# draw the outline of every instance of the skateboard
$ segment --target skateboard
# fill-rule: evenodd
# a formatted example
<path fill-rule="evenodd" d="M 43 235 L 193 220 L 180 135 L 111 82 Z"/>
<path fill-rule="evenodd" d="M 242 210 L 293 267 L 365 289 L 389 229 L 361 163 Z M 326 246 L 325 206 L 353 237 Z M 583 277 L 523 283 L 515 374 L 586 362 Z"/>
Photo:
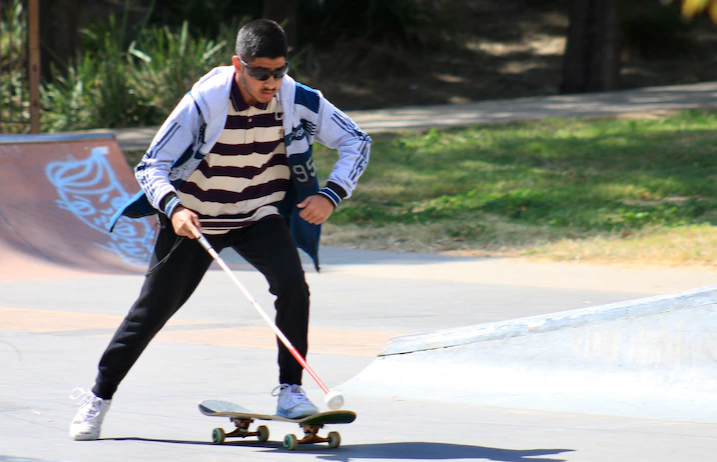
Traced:
<path fill-rule="evenodd" d="M 317 433 L 327 424 L 347 424 L 355 421 L 356 415 L 353 411 L 344 410 L 323 412 L 302 419 L 290 419 L 276 415 L 255 413 L 241 406 L 229 402 L 216 400 L 206 400 L 199 403 L 199 410 L 203 415 L 218 417 L 227 417 L 235 424 L 236 429 L 228 433 L 221 428 L 215 428 L 212 433 L 212 441 L 216 444 L 222 444 L 226 438 L 235 437 L 243 438 L 256 436 L 259 442 L 266 442 L 269 438 L 269 429 L 265 426 L 258 426 L 255 431 L 250 431 L 250 425 L 256 420 L 287 422 L 298 424 L 304 432 L 304 437 L 300 440 L 293 434 L 287 434 L 283 440 L 283 447 L 289 450 L 295 450 L 299 444 L 307 444 L 327 442 L 330 448 L 338 448 L 342 442 L 339 432 L 332 431 L 324 438 Z"/>

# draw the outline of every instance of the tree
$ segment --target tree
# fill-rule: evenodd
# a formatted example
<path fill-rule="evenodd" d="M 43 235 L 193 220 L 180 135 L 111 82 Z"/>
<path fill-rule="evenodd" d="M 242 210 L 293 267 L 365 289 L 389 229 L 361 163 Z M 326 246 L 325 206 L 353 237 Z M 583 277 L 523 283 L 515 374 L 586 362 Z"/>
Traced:
<path fill-rule="evenodd" d="M 51 79 L 51 69 L 50 64 L 52 63 L 60 70 L 64 71 L 69 63 L 75 56 L 80 47 L 80 38 L 79 34 L 81 13 L 83 4 L 82 0 L 40 0 L 40 32 L 41 66 L 44 79 Z"/>
<path fill-rule="evenodd" d="M 619 0 L 573 0 L 570 9 L 570 22 L 563 64 L 563 80 L 561 86 L 561 93 L 573 93 L 614 90 L 620 87 L 620 37 Z"/>

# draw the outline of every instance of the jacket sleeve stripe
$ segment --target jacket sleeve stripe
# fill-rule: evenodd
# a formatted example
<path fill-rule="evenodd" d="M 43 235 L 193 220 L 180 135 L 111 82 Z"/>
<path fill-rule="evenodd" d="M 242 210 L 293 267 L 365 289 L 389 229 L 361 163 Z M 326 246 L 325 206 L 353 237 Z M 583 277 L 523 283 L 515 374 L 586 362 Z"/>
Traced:
<path fill-rule="evenodd" d="M 153 149 L 154 151 L 158 151 L 162 149 L 171 139 L 174 134 L 179 130 L 180 126 L 175 120 L 168 129 L 166 134 L 157 142 Z"/>
<path fill-rule="evenodd" d="M 343 130 L 356 136 L 362 140 L 361 144 L 358 150 L 360 155 L 354 164 L 349 175 L 349 179 L 355 184 L 359 177 L 364 171 L 368 162 L 370 141 L 370 137 L 359 129 L 349 118 L 337 110 L 332 116 L 332 120 L 340 126 Z"/>
<path fill-rule="evenodd" d="M 363 141 L 359 150 L 360 156 L 355 163 L 352 169 L 349 178 L 355 183 L 364 171 L 368 163 L 370 142 L 371 141 Z"/>

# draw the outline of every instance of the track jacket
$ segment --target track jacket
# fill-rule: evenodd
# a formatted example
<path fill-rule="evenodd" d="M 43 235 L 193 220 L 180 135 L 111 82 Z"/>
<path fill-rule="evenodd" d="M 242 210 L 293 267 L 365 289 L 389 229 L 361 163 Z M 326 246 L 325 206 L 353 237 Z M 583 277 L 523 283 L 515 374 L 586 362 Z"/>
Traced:
<path fill-rule="evenodd" d="M 298 247 L 311 256 L 318 271 L 318 251 L 320 225 L 313 225 L 300 218 L 296 205 L 310 195 L 321 194 L 328 198 L 335 206 L 351 195 L 369 160 L 371 139 L 352 120 L 323 97 L 320 91 L 306 87 L 285 74 L 278 96 L 283 116 L 283 126 L 287 157 L 291 173 L 291 186 L 280 208 L 282 215 L 289 220 L 290 228 Z M 189 177 L 217 141 L 225 126 L 230 92 L 234 76 L 234 66 L 216 67 L 201 78 L 183 98 L 161 127 L 143 158 L 134 170 L 141 189 L 129 202 L 115 213 L 111 221 L 110 232 L 121 216 L 137 218 L 161 212 L 169 216 L 180 203 L 174 195 L 177 187 Z M 339 157 L 324 188 L 319 188 L 312 157 L 312 147 L 315 140 L 338 152 Z"/>

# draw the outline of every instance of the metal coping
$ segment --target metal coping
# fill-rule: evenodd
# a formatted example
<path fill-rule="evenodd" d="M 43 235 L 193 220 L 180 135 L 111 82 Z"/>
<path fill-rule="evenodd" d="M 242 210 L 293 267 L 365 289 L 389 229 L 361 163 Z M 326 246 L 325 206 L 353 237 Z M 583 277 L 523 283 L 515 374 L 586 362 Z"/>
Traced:
<path fill-rule="evenodd" d="M 60 134 L 17 135 L 0 135 L 0 144 L 21 144 L 48 143 L 97 140 L 115 140 L 115 135 L 110 132 L 99 132 L 97 133 Z"/>

